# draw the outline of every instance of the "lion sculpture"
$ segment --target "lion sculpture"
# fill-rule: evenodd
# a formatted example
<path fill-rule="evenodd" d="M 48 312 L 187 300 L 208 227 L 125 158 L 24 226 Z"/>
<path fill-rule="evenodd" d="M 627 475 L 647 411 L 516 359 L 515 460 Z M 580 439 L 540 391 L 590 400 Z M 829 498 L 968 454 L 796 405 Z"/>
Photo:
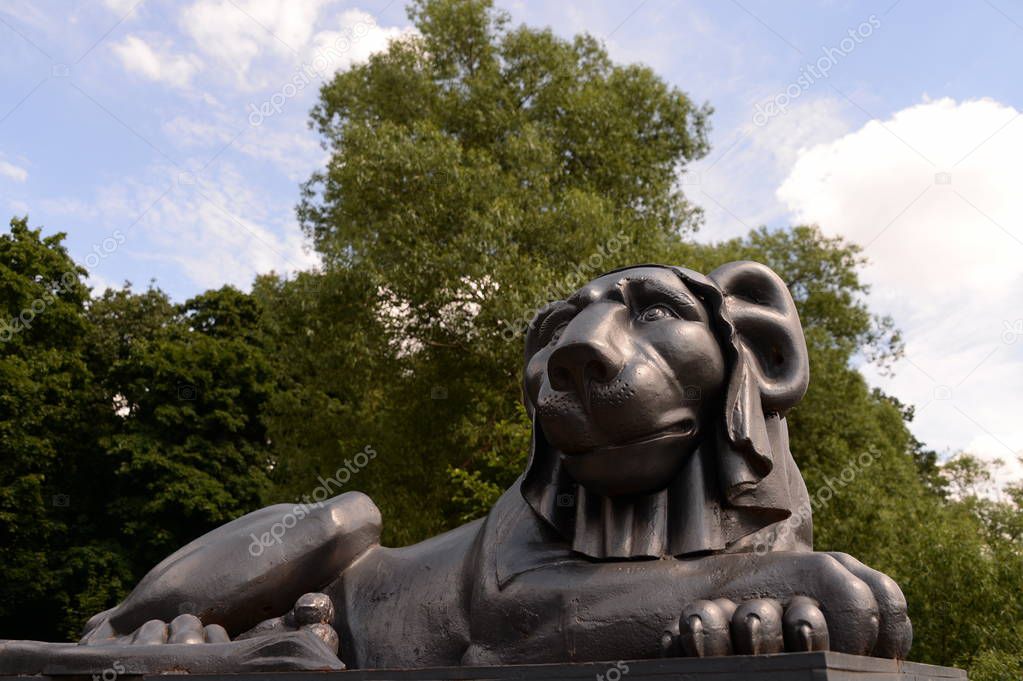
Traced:
<path fill-rule="evenodd" d="M 910 648 L 912 631 L 903 594 L 893 580 L 844 554 L 813 552 L 808 492 L 789 450 L 785 414 L 801 400 L 809 380 L 807 349 L 793 300 L 784 282 L 772 270 L 755 262 L 732 262 L 705 276 L 681 267 L 643 265 L 606 273 L 541 311 L 527 331 L 523 385 L 525 405 L 534 425 L 528 467 L 485 517 L 410 547 L 380 547 L 381 515 L 367 496 L 350 491 L 307 511 L 281 538 L 254 555 L 249 545 L 295 506 L 284 504 L 256 511 L 195 540 L 157 565 L 121 604 L 92 618 L 77 645 L 11 641 L 0 644 L 0 672 L 43 672 L 57 660 L 62 669 L 103 670 L 115 658 L 130 671 L 381 668 L 585 661 L 825 650 L 903 659 Z"/>

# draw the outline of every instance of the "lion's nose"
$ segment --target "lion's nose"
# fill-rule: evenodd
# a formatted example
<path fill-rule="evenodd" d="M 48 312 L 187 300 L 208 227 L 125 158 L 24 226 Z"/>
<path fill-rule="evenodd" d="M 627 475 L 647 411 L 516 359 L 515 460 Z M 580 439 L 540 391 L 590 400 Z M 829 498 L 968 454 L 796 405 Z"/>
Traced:
<path fill-rule="evenodd" d="M 561 391 L 574 391 L 585 400 L 589 393 L 589 385 L 593 383 L 607 383 L 614 379 L 622 370 L 624 363 L 620 355 L 604 342 L 598 341 L 577 341 L 563 344 L 554 350 L 548 360 L 548 375 L 552 388 Z"/>

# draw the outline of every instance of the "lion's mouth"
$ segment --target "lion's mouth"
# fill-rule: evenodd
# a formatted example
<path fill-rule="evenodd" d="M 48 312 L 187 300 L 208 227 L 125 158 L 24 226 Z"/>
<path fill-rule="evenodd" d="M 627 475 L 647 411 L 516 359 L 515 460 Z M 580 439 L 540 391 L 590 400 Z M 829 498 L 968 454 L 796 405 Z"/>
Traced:
<path fill-rule="evenodd" d="M 654 445 L 666 440 L 692 436 L 696 431 L 696 422 L 689 417 L 671 426 L 618 443 L 600 446 L 574 452 L 564 451 L 563 455 L 571 457 L 584 457 L 588 455 L 616 453 L 624 453 L 641 449 L 648 445 Z"/>
<path fill-rule="evenodd" d="M 669 427 L 619 443 L 597 447 L 575 453 L 561 452 L 561 459 L 569 475 L 586 488 L 600 495 L 613 496 L 651 492 L 664 488 L 677 474 L 696 447 L 696 422 L 690 417 Z"/>

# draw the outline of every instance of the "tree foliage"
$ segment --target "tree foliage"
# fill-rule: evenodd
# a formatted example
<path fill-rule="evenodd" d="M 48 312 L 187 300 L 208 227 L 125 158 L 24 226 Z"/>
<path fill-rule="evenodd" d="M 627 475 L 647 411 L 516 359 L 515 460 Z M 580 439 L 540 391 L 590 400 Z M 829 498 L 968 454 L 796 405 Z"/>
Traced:
<path fill-rule="evenodd" d="M 298 215 L 329 270 L 322 280 L 301 276 L 294 286 L 319 296 L 319 319 L 282 322 L 293 345 L 286 353 L 319 358 L 334 368 L 356 363 L 352 376 L 331 373 L 328 383 L 299 381 L 306 403 L 324 406 L 317 415 L 303 408 L 310 437 L 295 432 L 302 443 L 281 454 L 284 467 L 309 472 L 282 484 L 296 492 L 316 485 L 315 465 L 296 462 L 306 456 L 322 464 L 372 443 L 381 456 L 357 483 L 377 500 L 386 517 L 385 538 L 402 544 L 448 528 L 466 512 L 452 500 L 449 470 L 467 470 L 488 457 L 502 462 L 522 456 L 527 427 L 516 408 L 522 330 L 537 307 L 603 270 L 659 252 L 695 227 L 695 211 L 678 189 L 677 177 L 688 161 L 705 154 L 708 108 L 697 105 L 646 67 L 614 65 L 599 42 L 585 35 L 568 42 L 547 31 L 512 26 L 488 1 L 412 3 L 409 14 L 420 32 L 340 74 L 324 86 L 311 120 L 333 155 L 329 164 L 308 181 Z M 282 433 L 293 421 L 295 400 L 284 400 L 270 411 L 271 432 Z M 267 293 L 286 297 L 266 307 L 292 317 L 285 285 Z M 565 277 L 571 264 L 577 265 L 574 284 Z M 336 304 L 340 288 L 353 302 Z M 356 381 L 372 368 L 371 381 Z"/>
<path fill-rule="evenodd" d="M 13 220 L 10 234 L 0 237 L 0 293 L 6 325 L 0 344 L 0 462 L 0 636 L 50 639 L 74 636 L 85 619 L 120 598 L 157 560 L 198 535 L 264 503 L 272 460 L 261 413 L 274 384 L 274 370 L 263 346 L 259 307 L 252 297 L 230 288 L 210 291 L 177 306 L 157 289 L 136 294 L 125 288 L 92 298 L 83 280 L 86 273 L 69 258 L 59 234 L 44 238 L 23 219 Z"/>
<path fill-rule="evenodd" d="M 26 636 L 53 634 L 81 615 L 84 609 L 103 604 L 131 573 L 123 567 L 123 552 L 102 529 L 95 534 L 93 474 L 99 455 L 93 447 L 107 423 L 92 369 L 85 360 L 90 330 L 84 314 L 90 291 L 81 281 L 85 272 L 72 261 L 61 244 L 63 234 L 43 238 L 24 218 L 11 220 L 10 233 L 0 236 L 0 297 L 3 313 L 0 323 L 0 462 L 0 619 L 5 633 Z"/>

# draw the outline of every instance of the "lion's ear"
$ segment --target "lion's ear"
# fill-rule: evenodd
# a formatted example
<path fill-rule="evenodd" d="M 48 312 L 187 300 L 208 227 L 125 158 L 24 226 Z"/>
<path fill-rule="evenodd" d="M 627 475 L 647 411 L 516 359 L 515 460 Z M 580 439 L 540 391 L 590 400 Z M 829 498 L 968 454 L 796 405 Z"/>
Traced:
<path fill-rule="evenodd" d="M 768 267 L 750 260 L 725 264 L 708 275 L 722 292 L 721 315 L 728 329 L 730 344 L 735 352 L 735 365 L 730 378 L 725 400 L 725 435 L 731 447 L 745 455 L 740 457 L 724 457 L 723 462 L 726 485 L 731 492 L 738 492 L 755 484 L 770 472 L 773 465 L 772 445 L 767 426 L 768 419 L 781 417 L 803 397 L 809 378 L 808 352 L 794 301 L 784 281 Z"/>

